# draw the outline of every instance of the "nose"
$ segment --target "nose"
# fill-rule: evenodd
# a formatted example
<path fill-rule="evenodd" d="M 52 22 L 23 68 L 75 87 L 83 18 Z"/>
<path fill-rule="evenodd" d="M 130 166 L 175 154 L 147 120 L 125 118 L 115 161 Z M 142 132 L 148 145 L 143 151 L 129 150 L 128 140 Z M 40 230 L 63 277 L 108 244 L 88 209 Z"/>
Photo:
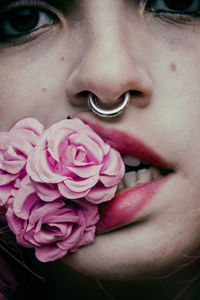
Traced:
<path fill-rule="evenodd" d="M 83 49 L 79 59 L 79 63 L 72 72 L 69 77 L 66 90 L 68 99 L 75 103 L 80 103 L 87 106 L 87 96 L 92 94 L 101 100 L 101 104 L 106 106 L 115 106 L 124 95 L 129 92 L 131 96 L 131 100 L 137 97 L 137 104 L 142 102 L 142 106 L 147 105 L 150 101 L 152 93 L 152 83 L 142 56 L 141 49 L 142 45 L 136 42 L 138 38 L 129 32 L 123 24 L 123 19 L 119 23 L 119 19 L 112 16 L 108 20 L 104 13 L 104 18 L 97 15 L 93 17 L 89 22 L 87 19 L 87 35 L 83 41 Z"/>

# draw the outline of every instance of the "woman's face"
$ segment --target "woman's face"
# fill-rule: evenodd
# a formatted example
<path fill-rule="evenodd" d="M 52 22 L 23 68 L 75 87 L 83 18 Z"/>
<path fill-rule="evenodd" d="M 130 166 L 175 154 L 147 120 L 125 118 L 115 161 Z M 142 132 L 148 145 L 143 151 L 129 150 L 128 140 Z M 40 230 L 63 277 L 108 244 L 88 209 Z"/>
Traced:
<path fill-rule="evenodd" d="M 133 138 L 140 144 L 140 152 L 152 152 L 161 157 L 167 169 L 174 170 L 168 175 L 162 175 L 162 184 L 149 184 L 147 188 L 139 187 L 137 195 L 130 195 L 130 207 L 128 208 L 129 198 L 122 196 L 120 202 L 123 212 L 122 223 L 115 231 L 108 228 L 108 232 L 97 235 L 93 245 L 81 248 L 78 252 L 65 258 L 63 262 L 80 271 L 96 277 L 117 279 L 124 278 L 148 278 L 178 266 L 185 261 L 186 256 L 196 253 L 200 247 L 200 137 L 200 19 L 198 13 L 200 6 L 200 1 L 147 1 L 145 9 L 143 1 L 125 0 L 73 0 L 46 1 L 27 0 L 23 1 L 1 1 L 0 16 L 1 23 L 0 64 L 0 108 L 1 130 L 7 130 L 20 119 L 29 116 L 37 118 L 47 126 L 67 117 L 78 116 L 94 126 L 106 140 L 114 132 L 117 137 L 115 145 L 130 138 L 130 150 L 134 145 Z M 127 91 L 131 91 L 130 105 L 120 117 L 109 119 L 99 118 L 89 110 L 87 102 L 88 93 L 92 92 L 105 102 L 114 101 Z M 136 196 L 143 202 L 135 209 Z M 126 212 L 131 211 L 128 215 L 128 226 L 124 226 Z M 120 210 L 113 210 L 113 218 L 120 215 Z M 129 182 L 134 181 L 132 173 L 129 177 Z M 125 142 L 125 149 L 129 145 Z"/>

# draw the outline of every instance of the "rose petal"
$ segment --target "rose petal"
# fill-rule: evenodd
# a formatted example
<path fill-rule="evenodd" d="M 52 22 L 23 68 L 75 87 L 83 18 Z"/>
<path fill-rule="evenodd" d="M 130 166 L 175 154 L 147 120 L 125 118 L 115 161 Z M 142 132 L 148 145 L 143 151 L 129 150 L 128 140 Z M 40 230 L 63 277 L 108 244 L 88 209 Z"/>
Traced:
<path fill-rule="evenodd" d="M 39 136 L 43 133 L 44 127 L 39 121 L 34 118 L 26 118 L 17 122 L 14 127 L 9 131 L 12 133 L 16 133 L 16 131 L 20 129 L 24 129 L 23 135 L 25 131 L 29 133 L 28 136 L 30 136 L 30 133 L 34 132 L 34 136 Z"/>
<path fill-rule="evenodd" d="M 14 187 L 10 184 L 2 186 L 0 188 L 0 206 L 5 206 L 6 208 L 10 195 L 11 197 L 11 192 L 13 188 Z"/>
<path fill-rule="evenodd" d="M 35 250 L 35 252 L 36 258 L 42 262 L 49 262 L 54 261 L 60 258 L 61 258 L 66 255 L 68 251 L 67 250 L 63 250 L 56 246 L 50 245 L 49 246 L 45 246 L 37 247 Z"/>
<path fill-rule="evenodd" d="M 79 193 L 70 190 L 66 185 L 66 184 L 62 182 L 63 183 L 59 183 L 58 186 L 59 191 L 63 197 L 64 196 L 65 198 L 72 199 L 83 198 L 86 194 L 87 196 L 88 190 L 85 190 L 81 192 L 77 192 Z"/>
<path fill-rule="evenodd" d="M 24 220 L 27 220 L 29 217 L 30 211 L 36 202 L 38 202 L 38 197 L 33 186 L 30 184 L 25 186 L 24 185 L 23 189 L 20 189 L 16 192 L 15 199 L 13 207 L 15 214 L 20 218 Z"/>
<path fill-rule="evenodd" d="M 98 181 L 98 174 L 93 176 L 92 177 L 80 180 L 66 179 L 64 182 L 65 185 L 72 191 L 77 193 L 77 194 L 82 192 L 82 190 L 87 190 L 94 186 Z"/>
<path fill-rule="evenodd" d="M 113 187 L 106 188 L 102 186 L 97 186 L 93 188 L 92 188 L 85 197 L 87 201 L 88 201 L 94 204 L 98 204 L 111 200 L 114 196 L 116 192 L 117 188 L 117 186 L 113 186 Z"/>
<path fill-rule="evenodd" d="M 87 156 L 89 160 L 99 164 L 100 163 L 102 162 L 103 158 L 103 153 L 101 148 L 91 139 L 87 136 L 76 133 L 77 134 L 72 134 L 69 138 L 70 142 L 77 147 L 79 146 L 83 146 L 86 150 L 87 148 Z"/>
<path fill-rule="evenodd" d="M 91 166 L 77 167 L 79 168 L 75 167 L 69 167 L 68 169 L 78 176 L 82 178 L 95 177 L 93 176 L 99 175 L 101 169 L 103 165 L 89 165 Z"/>
<path fill-rule="evenodd" d="M 59 248 L 64 250 L 67 249 L 71 251 L 71 249 L 76 249 L 77 247 L 78 242 L 82 239 L 83 233 L 85 228 L 83 227 L 85 226 L 77 226 L 77 228 L 74 228 L 73 233 L 73 235 L 67 239 L 63 240 L 64 241 L 57 242 L 57 244 Z"/>
<path fill-rule="evenodd" d="M 17 235 L 25 228 L 26 224 L 27 223 L 23 220 L 19 218 L 15 215 L 13 210 L 12 207 L 9 207 L 6 213 L 6 218 L 9 226 L 13 233 Z"/>
<path fill-rule="evenodd" d="M 40 198 L 44 201 L 46 202 L 50 202 L 55 200 L 59 198 L 61 194 L 60 193 L 57 187 L 57 185 L 49 184 L 44 184 L 36 182 L 33 182 L 33 184 L 36 190 L 39 197 Z"/>
<path fill-rule="evenodd" d="M 42 149 L 35 149 L 37 150 L 31 152 L 28 158 L 26 168 L 27 172 L 32 179 L 33 180 L 37 182 L 52 183 L 57 183 L 62 181 L 66 178 L 65 177 L 55 173 L 50 167 L 47 158 L 46 150 Z"/>

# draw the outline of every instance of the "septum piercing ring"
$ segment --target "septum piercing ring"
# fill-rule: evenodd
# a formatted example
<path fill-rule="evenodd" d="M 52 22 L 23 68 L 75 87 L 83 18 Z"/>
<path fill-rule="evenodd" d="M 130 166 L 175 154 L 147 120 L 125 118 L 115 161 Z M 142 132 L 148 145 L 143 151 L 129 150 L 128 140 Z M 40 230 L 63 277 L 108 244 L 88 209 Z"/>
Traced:
<path fill-rule="evenodd" d="M 88 104 L 92 111 L 101 117 L 113 117 L 117 116 L 122 113 L 127 106 L 128 106 L 130 99 L 130 92 L 126 92 L 123 97 L 123 102 L 113 108 L 103 108 L 100 102 L 102 100 L 98 98 L 98 97 L 91 93 L 89 94 L 88 99 Z"/>

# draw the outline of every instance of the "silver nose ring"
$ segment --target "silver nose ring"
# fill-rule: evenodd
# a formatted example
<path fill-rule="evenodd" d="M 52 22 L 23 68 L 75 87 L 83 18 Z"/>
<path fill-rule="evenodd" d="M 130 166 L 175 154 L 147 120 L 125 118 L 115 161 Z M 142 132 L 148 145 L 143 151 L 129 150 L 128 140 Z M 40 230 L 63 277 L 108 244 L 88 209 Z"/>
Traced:
<path fill-rule="evenodd" d="M 126 92 L 123 96 L 122 101 L 119 100 L 118 102 L 119 104 L 115 107 L 108 106 L 106 109 L 104 104 L 104 108 L 101 99 L 92 93 L 89 94 L 88 99 L 88 104 L 92 111 L 96 114 L 101 117 L 113 117 L 117 116 L 122 113 L 127 106 L 128 106 L 130 99 L 130 92 Z"/>

